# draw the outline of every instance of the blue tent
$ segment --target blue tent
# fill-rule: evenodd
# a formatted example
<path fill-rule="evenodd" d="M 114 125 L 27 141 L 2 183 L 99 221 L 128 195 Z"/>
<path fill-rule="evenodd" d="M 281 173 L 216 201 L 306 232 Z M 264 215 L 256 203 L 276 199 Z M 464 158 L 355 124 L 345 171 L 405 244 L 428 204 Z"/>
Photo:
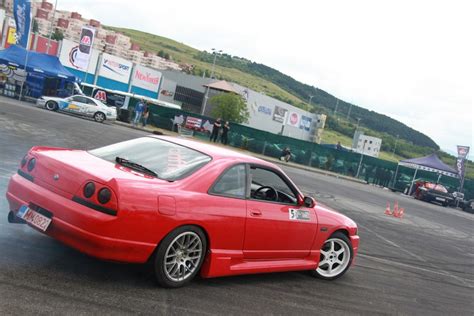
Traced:
<path fill-rule="evenodd" d="M 42 53 L 32 51 L 28 51 L 27 72 L 32 73 L 39 73 L 49 77 L 58 77 L 63 78 L 69 81 L 75 82 L 76 80 L 74 75 L 64 68 L 57 57 Z M 26 49 L 16 45 L 13 45 L 6 49 L 0 51 L 0 64 L 6 64 L 14 66 L 20 69 L 24 69 L 27 53 Z"/>

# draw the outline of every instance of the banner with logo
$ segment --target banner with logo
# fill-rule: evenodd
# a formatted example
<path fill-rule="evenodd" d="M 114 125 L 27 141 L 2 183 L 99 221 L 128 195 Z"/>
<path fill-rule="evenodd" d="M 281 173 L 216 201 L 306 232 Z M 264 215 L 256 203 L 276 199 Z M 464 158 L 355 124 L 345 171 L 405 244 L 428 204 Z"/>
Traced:
<path fill-rule="evenodd" d="M 129 61 L 119 57 L 114 56 L 109 54 L 103 53 L 101 62 L 100 63 L 98 72 L 99 76 L 107 78 L 124 83 L 128 84 L 130 77 L 132 69 L 132 63 Z"/>
<path fill-rule="evenodd" d="M 21 46 L 28 49 L 28 45 L 30 29 L 31 25 L 31 4 L 30 0 L 14 0 L 13 10 L 16 27 L 16 40 L 17 45 Z"/>
<path fill-rule="evenodd" d="M 290 112 L 289 113 L 287 120 L 287 125 L 295 127 L 299 127 L 300 123 L 300 115 L 296 112 L 292 112 L 294 111 Z"/>
<path fill-rule="evenodd" d="M 273 120 L 279 122 L 279 123 L 283 123 L 287 112 L 288 110 L 284 108 L 277 106 L 276 105 L 274 111 L 273 116 Z"/>
<path fill-rule="evenodd" d="M 136 65 L 133 71 L 132 78 L 132 86 L 139 87 L 154 92 L 158 92 L 159 87 L 162 76 L 161 72 L 139 65 Z"/>
<path fill-rule="evenodd" d="M 78 69 L 85 71 L 88 69 L 89 62 L 92 54 L 94 37 L 95 33 L 95 29 L 91 27 L 87 26 L 83 26 L 81 32 L 80 38 L 80 42 L 76 53 L 75 60 L 75 64 Z"/>
<path fill-rule="evenodd" d="M 459 145 L 457 146 L 458 158 L 465 159 L 466 159 L 467 156 L 469 152 L 470 148 L 469 146 L 463 146 Z"/>
<path fill-rule="evenodd" d="M 62 42 L 61 49 L 59 57 L 60 61 L 64 66 L 75 69 L 82 70 L 77 63 L 77 53 L 79 49 L 79 44 L 69 40 L 65 39 Z M 94 75 L 99 57 L 99 51 L 94 49 L 93 48 L 90 58 L 89 66 L 87 72 Z"/>
<path fill-rule="evenodd" d="M 112 106 L 119 108 L 121 108 L 124 106 L 126 97 L 125 95 L 119 94 L 101 89 L 94 89 L 93 94 L 92 94 L 95 99 L 100 101 L 107 105 Z"/>
<path fill-rule="evenodd" d="M 306 131 L 310 131 L 311 128 L 312 118 L 308 117 L 304 115 L 303 116 L 302 114 L 299 128 L 304 130 Z"/>

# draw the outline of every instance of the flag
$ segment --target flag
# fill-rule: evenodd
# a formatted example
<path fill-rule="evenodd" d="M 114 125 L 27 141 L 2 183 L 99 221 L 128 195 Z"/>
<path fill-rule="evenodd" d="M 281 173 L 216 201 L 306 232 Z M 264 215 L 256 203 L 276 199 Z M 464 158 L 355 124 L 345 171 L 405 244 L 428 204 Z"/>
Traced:
<path fill-rule="evenodd" d="M 17 45 L 21 46 L 28 49 L 29 36 L 31 24 L 31 4 L 30 0 L 14 0 L 13 12 L 16 25 L 16 41 Z"/>

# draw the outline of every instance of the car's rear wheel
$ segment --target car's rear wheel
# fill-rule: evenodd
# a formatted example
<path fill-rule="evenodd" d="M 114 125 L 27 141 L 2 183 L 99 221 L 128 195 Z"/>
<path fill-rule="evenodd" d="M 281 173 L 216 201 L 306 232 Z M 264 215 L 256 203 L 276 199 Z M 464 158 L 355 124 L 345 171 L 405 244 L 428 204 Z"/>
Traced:
<path fill-rule="evenodd" d="M 100 123 L 104 122 L 106 118 L 105 114 L 101 112 L 96 112 L 98 113 L 95 113 L 93 117 L 95 121 Z"/>
<path fill-rule="evenodd" d="M 183 226 L 173 231 L 163 239 L 156 251 L 154 261 L 154 265 L 155 275 L 159 284 L 164 287 L 173 288 L 181 287 L 192 280 L 199 271 L 205 256 L 207 244 L 205 235 L 199 227 L 191 226 Z"/>
<path fill-rule="evenodd" d="M 320 260 L 317 269 L 311 271 L 314 276 L 327 280 L 333 280 L 342 276 L 349 268 L 352 262 L 353 256 L 353 251 L 351 243 L 348 237 L 341 232 L 336 232 L 326 241 L 320 251 Z"/>
<path fill-rule="evenodd" d="M 45 108 L 50 111 L 57 111 L 58 107 L 57 103 L 54 101 L 47 101 L 45 105 Z"/>

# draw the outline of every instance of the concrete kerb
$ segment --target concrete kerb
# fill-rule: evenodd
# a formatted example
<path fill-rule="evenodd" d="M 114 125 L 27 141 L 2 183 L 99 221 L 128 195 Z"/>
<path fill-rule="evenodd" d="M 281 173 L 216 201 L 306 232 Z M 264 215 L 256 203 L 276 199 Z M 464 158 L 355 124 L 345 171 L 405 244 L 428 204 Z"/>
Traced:
<path fill-rule="evenodd" d="M 333 177 L 363 184 L 367 184 L 367 182 L 359 179 L 347 176 L 324 170 L 302 165 L 290 162 L 283 162 L 278 159 L 258 154 L 241 149 L 230 147 L 229 148 L 236 151 L 240 151 L 247 154 L 258 158 L 267 161 L 274 163 L 281 166 L 289 166 L 298 169 L 315 173 Z M 179 134 L 171 131 L 158 128 L 154 127 L 146 128 L 138 126 L 136 127 L 128 123 L 118 121 L 113 122 L 117 125 L 139 130 L 150 133 L 156 133 L 164 135 L 175 136 L 179 136 Z"/>

